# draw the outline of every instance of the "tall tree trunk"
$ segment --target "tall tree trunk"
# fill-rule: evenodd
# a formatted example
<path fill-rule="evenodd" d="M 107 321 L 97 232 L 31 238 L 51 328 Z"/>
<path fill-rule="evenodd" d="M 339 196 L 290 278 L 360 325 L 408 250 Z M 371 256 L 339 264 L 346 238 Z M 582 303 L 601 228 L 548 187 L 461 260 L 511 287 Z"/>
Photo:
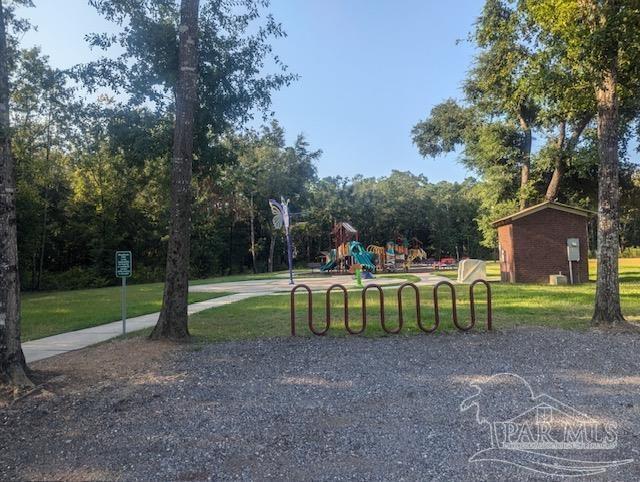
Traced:
<path fill-rule="evenodd" d="M 524 133 L 524 137 L 522 147 L 522 163 L 521 170 L 520 193 L 520 209 L 526 208 L 528 203 L 528 185 L 530 177 L 530 164 L 532 144 L 532 133 L 529 125 L 521 115 L 519 121 Z"/>
<path fill-rule="evenodd" d="M 250 236 L 251 248 L 250 248 L 252 259 L 252 265 L 254 274 L 257 274 L 256 245 L 255 247 L 255 224 L 254 201 L 253 193 L 250 198 Z"/>
<path fill-rule="evenodd" d="M 616 91 L 617 83 L 617 56 L 613 55 L 610 68 L 604 73 L 603 83 L 596 88 L 598 119 L 599 177 L 597 260 L 598 269 L 595 306 L 592 323 L 597 324 L 603 323 L 612 324 L 624 321 L 620 304 L 618 266 L 619 245 L 618 241 L 619 225 L 619 184 L 618 135 L 618 100 Z"/>
<path fill-rule="evenodd" d="M 269 252 L 268 263 L 268 272 L 271 273 L 273 272 L 273 262 L 274 258 L 275 244 L 276 240 L 275 233 L 271 233 L 270 242 Z"/>
<path fill-rule="evenodd" d="M 40 253 L 38 274 L 36 286 L 38 290 L 40 289 L 44 263 L 44 258 L 46 243 L 48 208 L 48 202 L 47 189 L 45 186 L 44 199 L 43 220 Z M 51 147 L 52 143 L 51 134 L 51 107 L 49 107 L 48 120 L 46 132 L 46 145 L 45 164 L 49 170 L 50 169 L 51 155 Z"/>
<path fill-rule="evenodd" d="M 563 177 L 566 171 L 567 165 L 567 161 L 573 154 L 580 140 L 582 134 L 591 121 L 593 114 L 584 114 L 573 127 L 573 133 L 567 141 L 566 138 L 566 121 L 560 124 L 559 133 L 557 143 L 557 151 L 554 163 L 554 170 L 545 195 L 546 201 L 553 201 L 559 196 L 561 183 Z"/>
<path fill-rule="evenodd" d="M 545 195 L 545 199 L 548 201 L 554 201 L 558 196 L 560 187 L 560 183 L 565 171 L 565 161 L 563 152 L 566 135 L 566 121 L 563 121 L 560 125 L 558 138 L 556 148 L 557 148 L 554 163 L 554 170 Z"/>
<path fill-rule="evenodd" d="M 42 231 L 40 251 L 39 258 L 39 264 L 36 285 L 36 289 L 40 290 L 42 274 L 43 272 L 45 250 L 46 242 L 46 238 L 48 218 L 48 200 L 46 195 L 44 201 L 43 218 Z"/>
<path fill-rule="evenodd" d="M 554 162 L 554 170 L 546 191 L 545 196 L 545 201 L 552 201 L 556 200 L 560 192 L 561 181 L 564 175 L 565 171 L 565 161 L 562 154 L 558 153 L 556 158 Z"/>
<path fill-rule="evenodd" d="M 194 120 L 197 101 L 198 57 L 197 51 L 199 0 L 182 0 L 181 9 L 179 48 L 179 72 L 176 90 L 176 108 L 171 175 L 171 216 L 162 311 L 158 321 L 151 335 L 152 339 L 165 338 L 179 340 L 188 339 L 188 293 L 191 217 L 191 188 Z"/>
<path fill-rule="evenodd" d="M 33 386 L 28 377 L 25 358 L 21 347 L 20 332 L 20 294 L 17 241 L 16 192 L 15 164 L 11 150 L 7 46 L 4 4 L 0 1 L 0 377 L 17 386 Z"/>
<path fill-rule="evenodd" d="M 235 220 L 235 216 L 234 214 L 230 224 L 229 234 L 228 247 L 229 248 L 228 255 L 228 268 L 227 272 L 230 274 L 233 273 L 233 257 L 234 253 L 233 246 L 234 242 L 235 224 L 236 224 Z"/>

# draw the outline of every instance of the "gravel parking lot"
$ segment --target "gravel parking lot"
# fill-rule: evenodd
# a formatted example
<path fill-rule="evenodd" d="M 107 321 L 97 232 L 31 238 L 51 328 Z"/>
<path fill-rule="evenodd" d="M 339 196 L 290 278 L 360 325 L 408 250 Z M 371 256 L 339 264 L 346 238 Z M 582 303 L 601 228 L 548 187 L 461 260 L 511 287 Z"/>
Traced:
<path fill-rule="evenodd" d="M 543 393 L 603 423 L 616 423 L 617 449 L 559 451 L 563 457 L 596 462 L 634 459 L 640 462 L 640 338 L 637 334 L 565 331 L 546 329 L 520 329 L 501 332 L 377 338 L 347 338 L 283 339 L 178 347 L 136 339 L 114 342 L 36 363 L 44 388 L 0 411 L 0 479 L 123 480 L 289 479 L 424 480 L 481 480 L 543 478 L 542 474 L 499 462 L 469 462 L 469 458 L 492 443 L 488 426 L 476 423 L 476 408 L 499 420 L 526 409 L 531 401 L 517 384 L 498 386 L 487 384 L 493 375 L 504 372 L 518 375 L 528 382 L 535 397 Z M 639 480 L 639 464 L 633 462 L 595 472 L 591 480 Z M 473 406 L 462 412 L 460 403 L 479 393 L 470 383 L 487 388 Z"/>

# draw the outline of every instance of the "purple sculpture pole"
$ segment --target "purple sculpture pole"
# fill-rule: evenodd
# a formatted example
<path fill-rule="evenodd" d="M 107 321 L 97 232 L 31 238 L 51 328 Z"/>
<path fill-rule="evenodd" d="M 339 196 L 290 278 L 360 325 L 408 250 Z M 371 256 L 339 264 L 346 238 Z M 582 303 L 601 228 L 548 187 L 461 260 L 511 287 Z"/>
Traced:
<path fill-rule="evenodd" d="M 293 267 L 292 250 L 292 246 L 290 234 L 290 216 L 288 208 L 289 200 L 285 200 L 282 196 L 281 201 L 281 205 L 283 213 L 283 221 L 287 243 L 288 259 L 289 270 L 290 280 L 290 285 L 294 285 L 293 276 Z"/>
<path fill-rule="evenodd" d="M 294 285 L 293 276 L 293 265 L 292 254 L 291 239 L 289 229 L 287 225 L 286 230 L 287 247 L 288 253 L 288 261 L 289 269 L 290 281 L 290 285 Z"/>

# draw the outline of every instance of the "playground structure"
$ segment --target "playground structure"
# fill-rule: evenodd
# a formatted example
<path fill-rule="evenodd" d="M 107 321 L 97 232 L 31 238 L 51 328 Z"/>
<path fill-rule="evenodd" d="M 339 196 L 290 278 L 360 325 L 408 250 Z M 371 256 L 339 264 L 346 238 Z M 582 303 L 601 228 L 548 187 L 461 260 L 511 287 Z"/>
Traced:
<path fill-rule="evenodd" d="M 457 261 L 453 258 L 443 258 L 439 261 L 429 259 L 420 241 L 416 238 L 408 239 L 404 237 L 400 237 L 388 242 L 383 246 L 371 244 L 366 247 L 360 242 L 358 232 L 349 222 L 337 222 L 331 232 L 332 250 L 323 252 L 324 262 L 320 267 L 322 272 L 336 271 L 340 273 L 353 273 L 359 268 L 365 277 L 370 277 L 370 273 L 381 272 L 407 272 L 414 266 L 418 264 L 424 268 L 433 268 L 440 269 L 457 268 Z"/>
<path fill-rule="evenodd" d="M 426 333 L 432 333 L 436 331 L 441 321 L 439 299 L 438 295 L 440 287 L 445 286 L 450 290 L 452 307 L 451 312 L 451 318 L 454 325 L 459 331 L 467 331 L 472 329 L 476 323 L 475 289 L 478 284 L 484 284 L 486 291 L 486 327 L 488 331 L 492 331 L 492 297 L 490 284 L 484 280 L 475 280 L 469 287 L 470 321 L 466 324 L 460 323 L 457 310 L 455 286 L 448 281 L 441 281 L 433 287 L 433 299 L 434 321 L 430 327 L 425 326 L 422 319 L 419 287 L 413 283 L 404 283 L 397 290 L 398 310 L 398 323 L 395 329 L 390 328 L 385 322 L 384 293 L 382 287 L 375 284 L 370 284 L 362 290 L 362 323 L 360 329 L 356 330 L 351 327 L 349 319 L 348 292 L 344 285 L 336 284 L 329 287 L 326 292 L 326 312 L 325 325 L 322 330 L 317 330 L 313 324 L 312 291 L 307 285 L 301 284 L 291 290 L 290 297 L 291 336 L 296 336 L 296 324 L 295 295 L 297 290 L 304 289 L 307 293 L 307 322 L 309 329 L 314 335 L 323 336 L 328 333 L 331 323 L 331 293 L 335 290 L 341 290 L 343 299 L 343 313 L 345 330 L 350 334 L 355 335 L 363 333 L 367 326 L 367 305 L 366 296 L 369 289 L 377 289 L 379 297 L 379 316 L 382 329 L 388 334 L 399 334 L 404 326 L 403 301 L 403 290 L 410 287 L 415 294 L 416 316 L 416 323 L 420 330 Z"/>
<path fill-rule="evenodd" d="M 387 242 L 385 247 L 374 245 L 368 245 L 367 250 L 375 255 L 377 270 L 391 272 L 403 270 L 407 272 L 416 261 L 423 261 L 427 259 L 427 254 L 422 248 L 422 243 L 415 238 L 409 241 L 405 238 L 400 238 L 396 240 Z"/>
<path fill-rule="evenodd" d="M 340 272 L 354 272 L 358 267 L 370 273 L 375 272 L 376 267 L 374 263 L 374 258 L 359 241 L 358 232 L 352 225 L 346 222 L 335 223 L 331 233 L 332 243 L 334 247 L 329 252 L 322 253 L 325 257 L 325 263 L 320 268 L 323 272 L 336 270 Z"/>

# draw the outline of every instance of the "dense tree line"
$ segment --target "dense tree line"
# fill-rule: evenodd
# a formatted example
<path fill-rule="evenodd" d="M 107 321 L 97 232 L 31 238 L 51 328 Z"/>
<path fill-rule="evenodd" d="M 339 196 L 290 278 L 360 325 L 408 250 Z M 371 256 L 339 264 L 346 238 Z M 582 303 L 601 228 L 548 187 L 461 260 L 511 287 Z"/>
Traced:
<path fill-rule="evenodd" d="M 18 225 L 22 289 L 48 289 L 106 285 L 114 283 L 113 252 L 119 249 L 132 249 L 136 261 L 135 278 L 140 281 L 162 279 L 167 246 L 168 192 L 169 167 L 167 152 L 171 144 L 171 122 L 147 110 L 118 105 L 105 98 L 99 105 L 86 106 L 73 102 L 64 105 L 70 110 L 51 116 L 45 105 L 52 97 L 39 86 L 30 86 L 29 100 L 15 88 L 14 115 L 16 126 L 16 155 L 18 163 Z M 316 163 L 322 152 L 313 148 L 302 134 L 290 145 L 286 145 L 284 129 L 275 121 L 258 131 L 222 134 L 213 164 L 199 159 L 194 166 L 191 250 L 191 272 L 194 277 L 283 268 L 285 261 L 282 233 L 273 229 L 268 199 L 283 196 L 291 198 L 295 260 L 299 265 L 316 260 L 320 251 L 330 248 L 330 232 L 333 221 L 346 220 L 357 226 L 364 242 L 381 244 L 398 236 L 418 237 L 433 256 L 462 254 L 476 256 L 489 254 L 479 246 L 477 186 L 471 178 L 463 183 L 429 183 L 425 177 L 397 171 L 384 178 L 317 178 Z M 36 51 L 28 51 L 23 58 L 46 67 L 46 60 Z"/>
<path fill-rule="evenodd" d="M 477 47 L 477 55 L 465 81 L 462 100 L 449 99 L 432 109 L 429 116 L 414 127 L 412 138 L 423 156 L 435 156 L 461 148 L 462 162 L 481 176 L 485 185 L 481 202 L 480 224 L 484 232 L 483 245 L 495 246 L 495 233 L 489 228 L 489 221 L 516 209 L 544 200 L 559 200 L 597 210 L 597 242 L 598 276 L 594 323 L 611 323 L 623 321 L 619 300 L 618 257 L 621 245 L 637 244 L 639 220 L 636 216 L 639 196 L 637 154 L 628 151 L 629 141 L 637 136 L 640 114 L 640 72 L 638 60 L 640 53 L 640 9 L 636 1 L 614 0 L 487 0 L 470 39 Z M 535 137 L 540 144 L 534 149 Z"/>
<path fill-rule="evenodd" d="M 242 44 L 240 32 L 233 39 L 228 75 L 238 84 L 232 95 L 219 91 L 202 91 L 194 144 L 191 273 L 198 277 L 254 270 L 262 271 L 282 268 L 284 248 L 281 234 L 272 228 L 267 198 L 290 197 L 295 215 L 293 229 L 296 263 L 314 261 L 321 250 L 330 248 L 329 234 L 333 221 L 348 220 L 358 228 L 365 242 L 381 244 L 397 236 L 418 237 L 432 256 L 453 255 L 490 256 L 495 245 L 495 232 L 488 223 L 501 215 L 546 198 L 597 209 L 598 159 L 594 104 L 567 70 L 541 71 L 540 66 L 553 52 L 533 48 L 523 33 L 530 32 L 523 13 L 500 1 L 488 1 L 472 38 L 479 46 L 478 58 L 465 83 L 463 101 L 448 100 L 433 108 L 429 117 L 414 127 L 414 139 L 421 153 L 430 157 L 462 147 L 461 161 L 477 174 L 479 181 L 431 184 L 424 177 L 396 171 L 386 178 L 317 178 L 315 165 L 321 154 L 302 135 L 287 147 L 283 128 L 275 121 L 256 132 L 237 129 L 249 118 L 251 106 L 268 105 L 269 91 L 294 79 L 289 73 L 260 81 L 250 62 L 257 54 Z M 134 46 L 177 19 L 177 9 L 146 10 L 143 3 L 94 2 L 101 13 L 117 23 L 133 18 L 137 27 L 118 37 L 90 36 L 93 46 L 107 48 L 120 41 L 125 53 L 116 61 L 106 58 L 66 71 L 54 70 L 38 49 L 15 50 L 12 61 L 11 106 L 18 188 L 18 232 L 22 289 L 43 289 L 100 286 L 113 283 L 113 251 L 130 248 L 135 254 L 137 280 L 161 280 L 165 267 L 169 211 L 169 171 L 173 123 L 172 98 L 175 81 L 170 65 L 157 61 L 156 53 L 170 51 L 163 37 L 142 49 Z M 640 176 L 622 143 L 620 246 L 640 246 Z M 202 56 L 214 58 L 217 51 L 210 46 L 224 43 L 213 30 L 208 32 Z M 208 10 L 207 24 L 220 24 L 228 13 Z M 121 93 L 88 100 L 85 89 Z M 209 63 L 202 60 L 201 83 L 214 74 Z M 560 85 L 544 83 L 532 74 L 553 76 Z M 279 25 L 268 22 L 265 33 L 281 35 Z M 532 149 L 532 137 L 538 138 L 542 145 Z M 130 60 L 138 63 L 136 68 L 124 68 Z M 628 137 L 634 133 L 630 126 L 623 133 Z"/>
<path fill-rule="evenodd" d="M 35 290 L 102 286 L 114 283 L 113 251 L 123 249 L 134 251 L 136 281 L 163 280 L 169 235 L 171 159 L 174 121 L 179 10 L 177 3 L 167 0 L 160 9 L 155 3 L 93 1 L 99 13 L 124 28 L 119 35 L 90 34 L 88 41 L 99 50 L 119 45 L 122 52 L 116 59 L 105 57 L 64 71 L 53 68 L 38 48 L 14 50 L 11 75 L 11 109 L 17 177 L 18 242 L 22 288 Z M 315 261 L 321 250 L 329 249 L 331 224 L 342 219 L 354 223 L 365 242 L 382 244 L 398 236 L 418 237 L 433 256 L 488 254 L 478 245 L 476 182 L 430 184 L 424 177 L 396 171 L 386 178 L 317 178 L 316 163 L 321 154 L 300 134 L 292 145 L 286 145 L 284 129 L 274 120 L 258 131 L 242 129 L 254 109 L 269 106 L 270 92 L 296 78 L 283 67 L 281 74 L 263 76 L 258 65 L 270 52 L 268 38 L 282 35 L 281 27 L 269 18 L 254 35 L 248 31 L 250 22 L 260 20 L 260 6 L 246 1 L 244 15 L 225 3 L 207 4 L 203 6 L 198 50 L 199 100 L 194 126 L 193 145 L 190 273 L 195 277 L 283 268 L 283 235 L 272 227 L 268 198 L 291 198 L 296 263 Z M 215 65 L 222 51 L 228 56 L 223 69 Z M 211 79 L 228 79 L 223 87 Z"/>

